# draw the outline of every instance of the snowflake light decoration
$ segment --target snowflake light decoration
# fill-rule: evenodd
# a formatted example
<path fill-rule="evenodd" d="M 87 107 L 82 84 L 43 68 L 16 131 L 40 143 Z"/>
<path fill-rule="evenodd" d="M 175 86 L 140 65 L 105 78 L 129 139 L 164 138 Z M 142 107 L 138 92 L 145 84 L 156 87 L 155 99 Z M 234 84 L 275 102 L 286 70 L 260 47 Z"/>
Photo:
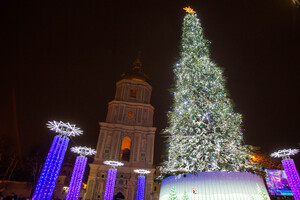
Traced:
<path fill-rule="evenodd" d="M 298 153 L 300 151 L 297 149 L 282 149 L 284 150 L 280 150 L 271 154 L 271 157 L 278 158 L 282 157 L 285 158 L 291 156 L 289 155 L 294 155 Z"/>
<path fill-rule="evenodd" d="M 80 154 L 80 156 L 85 156 L 83 157 L 88 156 L 95 155 L 96 153 L 96 151 L 94 149 L 86 147 L 86 146 L 83 147 L 77 146 L 74 147 L 73 148 L 72 146 L 71 151 L 75 153 Z"/>
<path fill-rule="evenodd" d="M 125 165 L 124 164 L 124 163 L 117 161 L 104 161 L 103 163 L 106 165 L 112 166 L 113 168 L 117 167 Z"/>
<path fill-rule="evenodd" d="M 151 171 L 143 169 L 138 169 L 134 170 L 134 172 L 142 175 L 147 174 L 149 174 Z"/>
<path fill-rule="evenodd" d="M 84 133 L 83 132 L 80 128 L 74 126 L 76 125 L 72 124 L 68 123 L 70 122 L 65 123 L 61 121 L 60 122 L 54 121 L 48 121 L 47 126 L 50 130 L 55 131 L 55 132 L 60 134 L 61 135 L 69 137 L 72 136 L 78 136 Z"/>

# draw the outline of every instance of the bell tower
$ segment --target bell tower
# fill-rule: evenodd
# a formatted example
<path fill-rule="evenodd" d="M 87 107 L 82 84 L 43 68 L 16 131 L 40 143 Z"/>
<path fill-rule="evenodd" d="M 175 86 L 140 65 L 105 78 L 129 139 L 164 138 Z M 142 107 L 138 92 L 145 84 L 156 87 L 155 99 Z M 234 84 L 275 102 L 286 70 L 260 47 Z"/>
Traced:
<path fill-rule="evenodd" d="M 124 163 L 124 166 L 118 168 L 114 194 L 115 198 L 131 200 L 135 199 L 137 183 L 137 176 L 132 170 L 143 168 L 153 172 L 146 177 L 145 199 L 153 200 L 152 186 L 153 188 L 153 177 L 155 169 L 153 167 L 154 143 L 156 129 L 153 125 L 153 120 L 154 108 L 150 103 L 152 88 L 149 83 L 148 78 L 142 71 L 142 61 L 138 58 L 133 64 L 132 69 L 128 72 L 121 75 L 121 80 L 116 83 L 116 90 L 115 97 L 112 101 L 108 103 L 108 111 L 106 121 L 99 123 L 100 127 L 98 141 L 96 149 L 97 153 L 92 164 L 90 164 L 90 171 L 87 186 L 87 191 L 85 197 L 86 200 L 94 200 L 103 199 L 105 189 L 107 174 L 109 167 L 103 164 L 103 161 L 110 160 L 120 161 Z"/>

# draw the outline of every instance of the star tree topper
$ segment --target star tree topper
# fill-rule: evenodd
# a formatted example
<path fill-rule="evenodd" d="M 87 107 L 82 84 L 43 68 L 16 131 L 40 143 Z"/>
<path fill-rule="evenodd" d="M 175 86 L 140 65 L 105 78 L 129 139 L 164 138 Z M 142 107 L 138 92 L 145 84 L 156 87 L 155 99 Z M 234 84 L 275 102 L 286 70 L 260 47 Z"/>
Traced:
<path fill-rule="evenodd" d="M 188 7 L 183 8 L 183 10 L 184 10 L 188 13 L 194 14 L 195 13 L 196 13 L 190 6 Z"/>

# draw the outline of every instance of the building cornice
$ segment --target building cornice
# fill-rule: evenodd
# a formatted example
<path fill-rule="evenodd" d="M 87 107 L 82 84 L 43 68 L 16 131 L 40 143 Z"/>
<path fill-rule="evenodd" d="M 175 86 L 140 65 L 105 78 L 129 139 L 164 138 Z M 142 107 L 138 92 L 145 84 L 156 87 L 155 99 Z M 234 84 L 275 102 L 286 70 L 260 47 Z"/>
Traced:
<path fill-rule="evenodd" d="M 126 130 L 134 131 L 149 132 L 153 132 L 155 135 L 155 132 L 157 128 L 155 127 L 138 126 L 127 125 L 123 124 L 109 123 L 103 122 L 99 122 L 100 129 L 101 128 L 106 128 L 111 129 L 109 128 L 114 128 L 114 130 L 119 129 L 121 130 L 119 131 Z"/>
<path fill-rule="evenodd" d="M 150 104 L 148 104 L 136 102 L 123 101 L 113 100 L 109 102 L 108 105 L 110 106 L 112 104 L 119 104 L 132 106 L 136 106 L 137 108 L 140 107 L 150 107 L 153 111 L 155 108 Z"/>
<path fill-rule="evenodd" d="M 139 81 L 127 79 L 122 79 L 116 83 L 116 87 L 117 86 L 121 84 L 129 84 L 142 85 L 146 87 L 152 91 L 152 86 L 148 83 L 143 81 Z"/>

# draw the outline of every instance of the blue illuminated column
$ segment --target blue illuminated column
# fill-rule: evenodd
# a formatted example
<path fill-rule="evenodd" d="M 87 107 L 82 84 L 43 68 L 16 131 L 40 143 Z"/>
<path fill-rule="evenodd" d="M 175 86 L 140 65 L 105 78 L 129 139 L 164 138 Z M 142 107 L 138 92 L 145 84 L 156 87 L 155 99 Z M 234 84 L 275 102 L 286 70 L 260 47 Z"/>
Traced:
<path fill-rule="evenodd" d="M 41 173 L 32 198 L 34 200 L 50 200 L 52 196 L 59 173 L 65 154 L 69 141 L 69 136 L 73 136 L 77 135 L 82 134 L 82 131 L 74 126 L 76 125 L 71 125 L 67 123 L 53 121 L 48 123 L 48 127 L 49 129 L 59 133 L 59 135 L 55 136 L 51 146 L 47 157 Z"/>
<path fill-rule="evenodd" d="M 284 149 L 286 150 L 281 150 L 270 155 L 273 157 L 280 158 L 282 158 L 282 164 L 285 172 L 287 176 L 288 182 L 290 186 L 295 200 L 300 200 L 300 180 L 299 175 L 296 168 L 294 161 L 291 158 L 290 160 L 290 155 L 294 155 L 298 153 L 300 151 L 297 149 Z"/>
<path fill-rule="evenodd" d="M 104 164 L 114 167 L 108 170 L 108 172 L 106 184 L 104 198 L 104 200 L 112 200 L 113 198 L 115 183 L 116 179 L 117 169 L 115 167 L 119 166 L 123 166 L 124 164 L 120 162 L 116 161 L 104 161 Z"/>
<path fill-rule="evenodd" d="M 116 177 L 117 171 L 117 169 L 112 168 L 108 170 L 108 172 L 106 184 L 104 198 L 104 200 L 112 200 L 113 198 L 114 189 Z"/>
<path fill-rule="evenodd" d="M 139 174 L 138 178 L 137 189 L 136 200 L 144 200 L 145 186 L 145 174 L 149 174 L 150 172 L 150 171 L 142 169 L 138 169 L 134 170 L 134 172 Z"/>
<path fill-rule="evenodd" d="M 86 166 L 87 160 L 86 156 L 90 155 L 94 155 L 96 152 L 96 151 L 90 148 L 84 147 L 72 147 L 71 150 L 72 152 L 80 154 L 80 156 L 77 156 L 74 168 L 72 174 L 71 180 L 69 186 L 68 192 L 67 193 L 66 200 L 76 200 L 79 198 L 80 188 L 81 190 L 82 181 L 84 174 Z"/>
<path fill-rule="evenodd" d="M 145 184 L 145 176 L 141 175 L 143 176 L 139 176 L 138 178 L 137 191 L 136 200 L 144 200 Z"/>
<path fill-rule="evenodd" d="M 283 159 L 282 162 L 283 167 L 285 172 L 287 176 L 288 181 L 290 186 L 295 200 L 300 200 L 300 180 L 299 175 L 296 168 L 294 161 L 291 159 Z"/>

